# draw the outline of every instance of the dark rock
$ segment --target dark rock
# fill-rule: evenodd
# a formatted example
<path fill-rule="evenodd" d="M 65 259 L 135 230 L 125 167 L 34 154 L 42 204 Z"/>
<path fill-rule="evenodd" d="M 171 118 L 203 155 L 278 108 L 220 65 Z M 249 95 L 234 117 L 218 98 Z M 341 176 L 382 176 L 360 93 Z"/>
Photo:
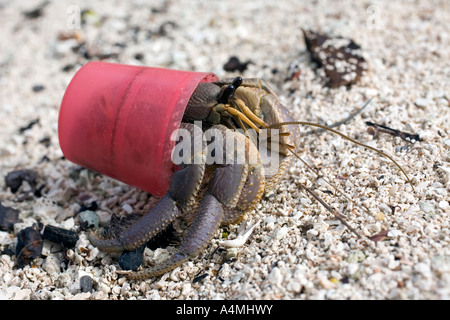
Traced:
<path fill-rule="evenodd" d="M 203 280 L 210 275 L 207 273 L 204 274 L 199 276 L 197 276 L 197 277 L 193 279 L 192 283 L 194 283 L 194 284 Z"/>
<path fill-rule="evenodd" d="M 36 184 L 37 177 L 37 173 L 35 171 L 29 170 L 16 170 L 18 171 L 13 171 L 7 174 L 5 178 L 5 182 L 6 186 L 10 188 L 13 193 L 17 192 L 17 191 L 20 187 L 21 186 L 23 181 L 27 181 L 33 189 L 35 188 Z"/>
<path fill-rule="evenodd" d="M 79 238 L 76 232 L 49 225 L 47 225 L 44 229 L 42 237 L 44 239 L 50 241 L 54 243 L 60 244 L 67 248 L 71 248 L 75 246 Z"/>
<path fill-rule="evenodd" d="M 68 64 L 64 66 L 61 70 L 64 72 L 69 72 L 75 68 L 75 64 Z"/>
<path fill-rule="evenodd" d="M 11 231 L 15 223 L 19 222 L 19 211 L 10 207 L 7 207 L 3 206 L 0 202 L 0 230 L 5 231 Z"/>
<path fill-rule="evenodd" d="M 142 53 L 136 53 L 134 56 L 135 59 L 141 61 L 145 60 L 144 59 L 144 54 Z"/>
<path fill-rule="evenodd" d="M 143 261 L 143 255 L 146 245 L 142 245 L 142 246 L 132 251 L 124 251 L 121 255 L 118 260 L 118 262 L 122 270 L 129 270 L 136 271 L 142 263 Z"/>
<path fill-rule="evenodd" d="M 40 141 L 39 139 L 39 143 L 43 144 L 44 146 L 48 148 L 51 144 L 51 138 L 49 136 L 45 136 L 47 137 L 43 137 Z"/>
<path fill-rule="evenodd" d="M 42 251 L 43 245 L 43 240 L 40 233 L 39 229 L 34 226 L 32 227 L 28 227 L 18 233 L 17 235 L 18 243 L 17 241 L 16 251 L 15 255 L 16 255 L 18 267 L 21 268 L 29 264 L 36 258 L 40 256 Z"/>
<path fill-rule="evenodd" d="M 86 275 L 80 278 L 80 290 L 82 293 L 91 292 L 92 292 L 93 286 L 93 281 L 91 277 L 87 275 Z"/>
<path fill-rule="evenodd" d="M 45 88 L 43 85 L 34 85 L 32 88 L 33 92 L 37 92 L 35 93 L 43 91 Z"/>
<path fill-rule="evenodd" d="M 35 119 L 31 121 L 25 126 L 19 128 L 19 133 L 23 133 L 28 130 L 32 128 L 34 125 L 39 124 L 40 121 L 38 117 L 37 119 Z"/>
<path fill-rule="evenodd" d="M 237 71 L 242 72 L 246 70 L 249 63 L 250 65 L 251 61 L 248 61 L 244 63 L 240 62 L 240 61 L 237 57 L 233 56 L 232 56 L 227 63 L 224 64 L 223 69 L 230 72 Z"/>
<path fill-rule="evenodd" d="M 42 16 L 44 8 L 50 3 L 49 1 L 45 1 L 43 2 L 33 9 L 28 11 L 23 12 L 24 17 L 28 19 L 36 19 Z"/>

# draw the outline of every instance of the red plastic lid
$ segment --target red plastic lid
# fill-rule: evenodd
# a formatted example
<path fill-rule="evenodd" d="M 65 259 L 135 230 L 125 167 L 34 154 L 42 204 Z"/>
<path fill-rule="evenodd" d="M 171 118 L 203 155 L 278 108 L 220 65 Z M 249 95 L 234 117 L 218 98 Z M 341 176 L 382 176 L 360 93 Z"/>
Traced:
<path fill-rule="evenodd" d="M 217 77 L 213 73 L 191 72 L 99 62 L 89 62 L 78 71 L 70 83 L 63 98 L 59 115 L 58 130 L 61 149 L 67 159 L 86 168 L 93 170 L 161 197 L 168 189 L 174 167 L 171 160 L 171 153 L 174 143 L 169 140 L 172 132 L 179 127 L 186 106 L 193 92 L 199 83 L 217 81 Z"/>

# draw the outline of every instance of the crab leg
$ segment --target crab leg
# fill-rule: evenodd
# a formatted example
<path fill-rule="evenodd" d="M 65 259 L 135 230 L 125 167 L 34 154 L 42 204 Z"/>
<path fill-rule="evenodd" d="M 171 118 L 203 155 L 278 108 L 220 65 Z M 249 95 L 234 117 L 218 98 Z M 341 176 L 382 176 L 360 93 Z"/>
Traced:
<path fill-rule="evenodd" d="M 173 269 L 182 264 L 190 258 L 197 255 L 205 249 L 224 220 L 236 220 L 245 212 L 259 201 L 264 189 L 264 171 L 260 163 L 250 165 L 246 163 L 242 164 L 236 163 L 224 165 L 216 169 L 209 183 L 209 186 L 201 202 L 198 210 L 192 223 L 188 229 L 177 252 L 165 261 L 152 268 L 143 270 L 139 272 L 118 271 L 118 273 L 125 274 L 132 279 L 143 279 L 160 275 L 165 273 Z M 244 139 L 247 147 L 254 151 L 254 145 L 250 143 L 248 139 L 241 134 L 231 133 L 225 137 L 229 138 Z M 217 126 L 218 129 L 223 132 L 228 129 L 222 126 Z M 229 150 L 224 150 L 224 152 L 229 152 Z"/>
<path fill-rule="evenodd" d="M 138 279 L 144 279 L 156 276 L 161 275 L 181 265 L 190 258 L 200 253 L 207 246 L 219 227 L 223 216 L 223 211 L 222 204 L 218 201 L 216 197 L 207 192 L 204 197 L 201 203 L 195 218 L 184 237 L 182 242 L 177 252 L 172 256 L 166 260 L 152 268 L 146 269 L 138 272 L 120 271 L 116 272 L 120 274 L 126 274 L 128 278 L 137 280 Z"/>
<path fill-rule="evenodd" d="M 174 173 L 171 180 L 169 190 L 159 202 L 151 210 L 118 236 L 112 239 L 104 239 L 99 237 L 92 233 L 88 236 L 91 243 L 102 251 L 111 252 L 120 252 L 126 250 L 131 251 L 141 246 L 162 231 L 181 214 L 184 210 L 188 210 L 196 196 L 200 188 L 205 169 L 205 157 L 199 157 L 203 163 L 185 165 L 182 169 Z M 190 124 L 183 124 L 184 128 L 193 133 L 194 125 Z M 192 152 L 192 159 L 196 156 Z M 193 135 L 192 139 L 199 138 Z"/>
<path fill-rule="evenodd" d="M 139 247 L 167 227 L 169 223 L 173 221 L 179 214 L 179 210 L 173 198 L 167 193 L 157 204 L 152 210 L 132 225 L 125 231 L 117 237 L 112 239 L 105 239 L 97 237 L 95 234 L 91 233 L 89 235 L 90 242 L 101 250 L 107 252 L 120 252 L 126 250 L 133 250 Z"/>

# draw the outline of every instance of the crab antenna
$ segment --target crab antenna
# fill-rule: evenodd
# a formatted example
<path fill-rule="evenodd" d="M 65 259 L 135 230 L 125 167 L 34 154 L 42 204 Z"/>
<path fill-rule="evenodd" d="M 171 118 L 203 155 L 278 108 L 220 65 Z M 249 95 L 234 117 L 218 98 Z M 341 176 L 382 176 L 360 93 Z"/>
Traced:
<path fill-rule="evenodd" d="M 396 165 L 406 178 L 408 182 L 409 182 L 411 186 L 413 191 L 415 191 L 414 187 L 411 181 L 406 173 L 402 168 L 392 157 L 385 153 L 380 150 L 357 141 L 347 136 L 336 130 L 330 128 L 323 125 L 308 122 L 298 121 L 294 121 L 290 122 L 285 122 L 273 124 L 267 127 L 270 128 L 275 128 L 280 127 L 286 125 L 303 125 L 317 127 L 325 130 L 330 131 L 342 137 L 343 138 L 363 147 L 367 148 L 374 151 L 383 156 L 389 159 Z"/>

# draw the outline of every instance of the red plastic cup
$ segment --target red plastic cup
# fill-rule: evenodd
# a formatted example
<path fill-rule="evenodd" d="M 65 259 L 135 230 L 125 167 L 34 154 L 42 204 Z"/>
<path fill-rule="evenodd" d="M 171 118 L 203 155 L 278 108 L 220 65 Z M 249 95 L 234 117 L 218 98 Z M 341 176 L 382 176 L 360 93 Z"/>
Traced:
<path fill-rule="evenodd" d="M 169 140 L 174 130 L 178 128 L 188 101 L 199 83 L 217 81 L 216 75 L 212 73 L 177 71 L 168 69 L 123 65 L 102 62 L 89 62 L 76 73 L 66 90 L 61 106 L 58 125 L 60 145 L 64 155 L 67 159 L 83 167 L 90 169 L 146 191 L 159 197 L 167 192 L 172 174 L 176 168 L 171 160 L 171 153 L 175 143 Z"/>

